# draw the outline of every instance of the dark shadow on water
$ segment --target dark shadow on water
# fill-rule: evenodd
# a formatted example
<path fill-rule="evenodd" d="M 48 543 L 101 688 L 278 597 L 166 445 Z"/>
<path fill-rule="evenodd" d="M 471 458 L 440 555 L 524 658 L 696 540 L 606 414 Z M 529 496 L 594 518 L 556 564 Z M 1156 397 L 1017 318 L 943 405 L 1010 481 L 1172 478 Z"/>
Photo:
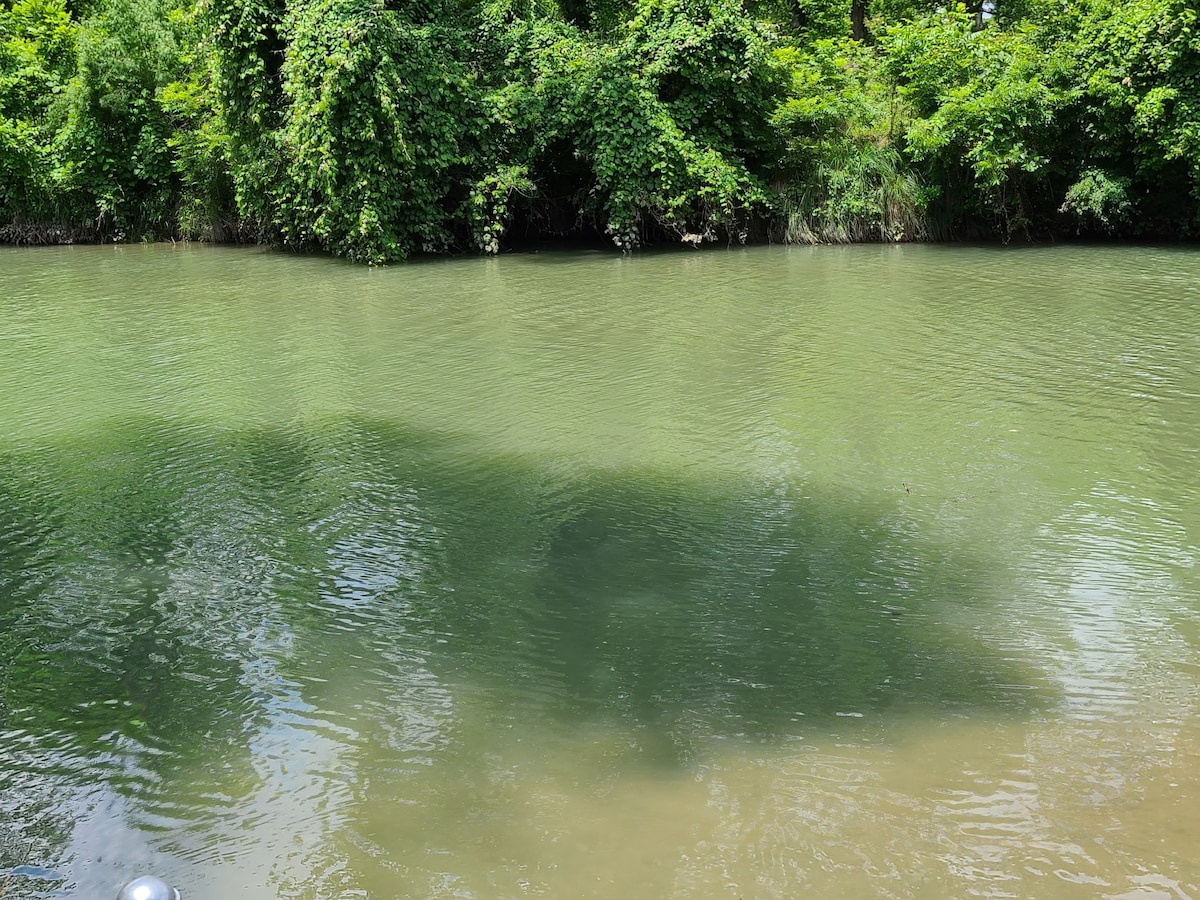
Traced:
<path fill-rule="evenodd" d="M 768 741 L 861 716 L 876 722 L 903 716 L 1024 716 L 1046 699 L 1032 674 L 944 625 L 944 614 L 960 602 L 987 603 L 990 574 L 986 562 L 924 540 L 894 498 L 837 497 L 815 486 L 755 475 L 595 469 L 499 455 L 463 437 L 414 433 L 380 420 L 332 421 L 313 429 L 228 431 L 141 419 L 36 453 L 0 452 L 0 721 L 6 790 L 32 775 L 20 767 L 56 761 L 60 786 L 102 778 L 135 797 L 190 761 L 247 767 L 250 737 L 285 685 L 334 718 L 351 699 L 379 725 L 414 665 L 453 691 L 468 688 L 532 730 L 616 729 L 637 734 L 648 763 L 680 767 L 709 739 Z M 26 835 L 18 822 L 0 837 L 0 866 L 46 862 L 14 857 Z M 43 751 L 11 757 L 12 741 Z M 89 755 L 109 759 L 108 767 L 89 767 Z"/>
<path fill-rule="evenodd" d="M 696 744 L 713 738 L 768 741 L 803 730 L 844 725 L 843 717 L 1023 715 L 1048 697 L 1033 688 L 1036 675 L 994 654 L 939 619 L 958 604 L 986 602 L 987 573 L 979 563 L 943 547 L 924 545 L 891 497 L 877 502 L 830 497 L 809 486 L 723 477 L 686 479 L 655 472 L 596 472 L 558 485 L 511 468 L 502 474 L 483 468 L 459 480 L 434 478 L 430 492 L 449 520 L 470 508 L 470 526 L 448 530 L 439 547 L 441 561 L 455 576 L 440 579 L 443 590 L 423 595 L 412 617 L 426 633 L 446 635 L 445 665 L 467 681 L 501 684 L 524 710 L 550 715 L 567 728 L 599 719 L 635 727 L 664 763 L 686 765 Z"/>
<path fill-rule="evenodd" d="M 687 714 L 716 728 L 769 735 L 802 714 L 932 707 L 1023 711 L 1029 692 L 1009 690 L 1028 674 L 939 629 L 936 612 L 987 592 L 981 562 L 923 542 L 892 496 L 873 502 L 824 496 L 819 487 L 725 474 L 683 477 L 667 472 L 591 470 L 565 472 L 478 452 L 451 437 L 409 434 L 388 423 L 342 423 L 333 447 L 304 433 L 258 431 L 210 435 L 127 422 L 130 444 L 92 438 L 52 459 L 0 456 L 0 526 L 9 537 L 0 548 L 1 613 L 10 642 L 6 696 L 10 708 L 30 686 L 12 678 L 12 635 L 24 634 L 22 647 L 69 648 L 55 668 L 54 689 L 65 700 L 127 700 L 152 719 L 168 713 L 193 668 L 228 673 L 249 663 L 237 637 L 269 613 L 276 626 L 315 636 L 325 625 L 374 645 L 388 635 L 421 649 L 447 676 L 534 686 L 571 714 L 653 718 Z M 208 689 L 200 706 L 181 704 L 198 728 L 208 728 L 206 712 L 235 698 Z"/>

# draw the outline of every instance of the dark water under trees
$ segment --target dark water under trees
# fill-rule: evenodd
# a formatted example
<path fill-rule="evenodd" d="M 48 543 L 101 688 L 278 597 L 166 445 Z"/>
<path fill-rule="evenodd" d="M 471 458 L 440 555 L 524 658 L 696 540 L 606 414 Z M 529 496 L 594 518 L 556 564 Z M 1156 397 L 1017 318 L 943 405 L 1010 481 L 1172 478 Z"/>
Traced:
<path fill-rule="evenodd" d="M 863 247 L 634 255 L 538 255 L 364 270 L 321 259 L 209 248 L 97 247 L 0 253 L 0 867 L 35 866 L 7 879 L 8 893 L 104 898 L 140 869 L 170 876 L 191 900 L 232 898 L 785 897 L 1200 897 L 1200 486 L 1200 253 L 1166 249 Z"/>

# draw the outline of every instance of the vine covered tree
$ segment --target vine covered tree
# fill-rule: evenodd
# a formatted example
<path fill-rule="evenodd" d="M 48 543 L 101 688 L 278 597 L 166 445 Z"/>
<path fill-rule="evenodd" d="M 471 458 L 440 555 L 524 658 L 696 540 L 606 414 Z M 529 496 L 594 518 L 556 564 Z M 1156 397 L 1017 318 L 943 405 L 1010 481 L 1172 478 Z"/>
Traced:
<path fill-rule="evenodd" d="M 622 248 L 663 240 L 896 240 L 960 236 L 1009 238 L 1064 233 L 1196 237 L 1200 223 L 1200 25 L 1189 0 L 1084 0 L 1068 6 L 1043 0 L 991 0 L 949 7 L 926 0 L 267 0 L 4 0 L 0 7 L 0 238 L 12 242 L 188 238 L 261 241 L 324 250 L 375 264 L 420 252 L 495 251 L 520 240 L 554 235 L 607 240 Z"/>

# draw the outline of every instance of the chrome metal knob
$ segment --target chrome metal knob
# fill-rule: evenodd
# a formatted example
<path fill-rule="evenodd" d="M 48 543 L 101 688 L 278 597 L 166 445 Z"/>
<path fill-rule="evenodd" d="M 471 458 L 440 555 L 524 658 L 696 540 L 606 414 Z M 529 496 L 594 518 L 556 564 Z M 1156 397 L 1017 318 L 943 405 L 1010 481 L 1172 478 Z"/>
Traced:
<path fill-rule="evenodd" d="M 117 900 L 180 900 L 181 896 L 179 891 L 162 879 L 155 876 L 142 876 L 131 881 L 123 887 L 118 895 Z"/>

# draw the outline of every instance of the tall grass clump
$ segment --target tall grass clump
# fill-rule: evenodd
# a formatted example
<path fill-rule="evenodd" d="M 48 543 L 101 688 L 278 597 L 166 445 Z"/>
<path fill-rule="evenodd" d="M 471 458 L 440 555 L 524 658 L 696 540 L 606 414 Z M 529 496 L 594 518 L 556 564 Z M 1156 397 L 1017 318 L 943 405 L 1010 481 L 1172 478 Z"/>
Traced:
<path fill-rule="evenodd" d="M 895 138 L 905 110 L 899 97 L 877 77 L 877 56 L 857 42 L 842 40 L 819 40 L 804 50 L 789 47 L 776 52 L 779 61 L 790 73 L 790 92 L 772 118 L 786 152 L 777 184 L 782 200 L 781 239 L 786 242 L 831 243 L 920 240 L 927 236 L 925 212 L 928 196 L 920 179 L 897 148 Z"/>
<path fill-rule="evenodd" d="M 918 178 L 894 147 L 865 142 L 839 141 L 823 146 L 804 178 L 787 186 L 783 196 L 783 241 L 790 243 L 834 243 L 911 241 L 925 238 L 927 229 L 924 212 L 924 195 Z"/>

